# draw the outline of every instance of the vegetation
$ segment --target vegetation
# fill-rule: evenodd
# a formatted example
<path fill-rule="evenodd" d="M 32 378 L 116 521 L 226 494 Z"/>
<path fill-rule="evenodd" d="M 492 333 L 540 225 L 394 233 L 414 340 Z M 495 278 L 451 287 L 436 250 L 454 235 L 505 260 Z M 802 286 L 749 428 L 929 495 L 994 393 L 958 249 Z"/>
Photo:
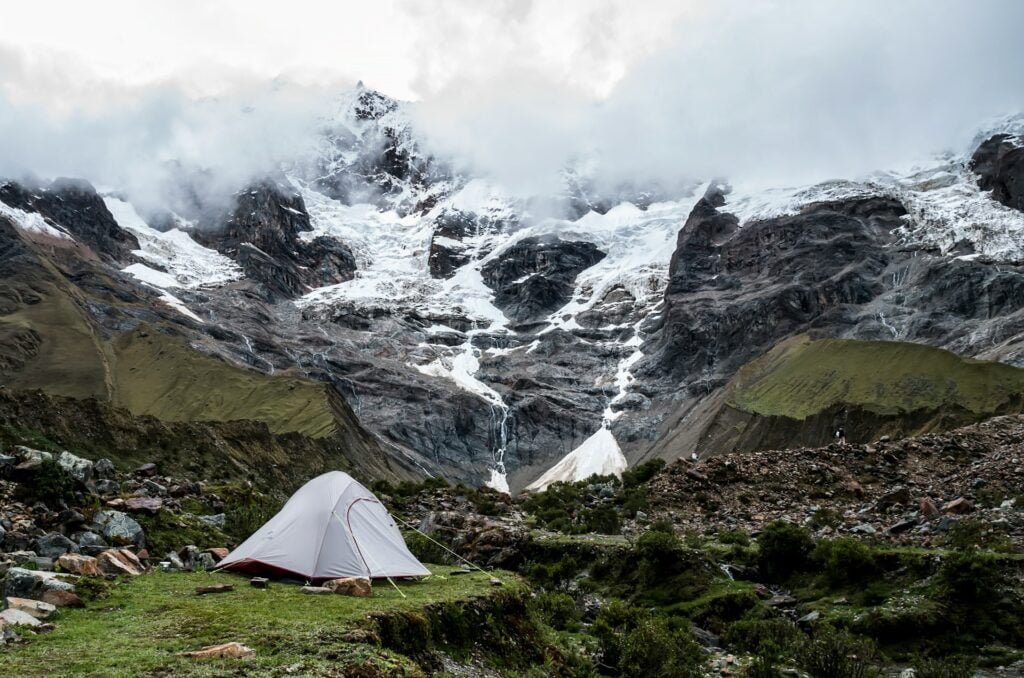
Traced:
<path fill-rule="evenodd" d="M 809 556 L 814 547 L 814 543 L 808 530 L 783 521 L 774 521 L 766 526 L 764 530 L 758 537 L 759 548 L 758 565 L 761 574 L 769 581 L 782 581 L 798 571 L 805 569 L 809 561 Z"/>

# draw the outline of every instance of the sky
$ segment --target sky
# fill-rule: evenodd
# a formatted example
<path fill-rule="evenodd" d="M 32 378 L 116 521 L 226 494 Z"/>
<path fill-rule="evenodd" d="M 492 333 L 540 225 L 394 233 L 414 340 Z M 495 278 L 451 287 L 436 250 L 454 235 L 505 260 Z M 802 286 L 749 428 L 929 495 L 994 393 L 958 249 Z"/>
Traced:
<path fill-rule="evenodd" d="M 1017 33 L 1024 22 L 1024 4 L 1016 0 L 830 0 L 487 0 L 384 0 L 324 3 L 215 0 L 59 2 L 11 4 L 0 27 L 0 175 L 78 175 L 156 200 L 160 194 L 158 164 L 171 159 L 210 166 L 226 188 L 302 149 L 335 95 L 359 80 L 390 95 L 417 102 L 417 119 L 432 150 L 457 157 L 468 166 L 524 193 L 544 190 L 569 158 L 596 157 L 604 181 L 671 182 L 713 176 L 737 177 L 774 185 L 820 180 L 897 165 L 945 148 L 960 148 L 987 119 L 1024 111 L 1024 49 Z"/>

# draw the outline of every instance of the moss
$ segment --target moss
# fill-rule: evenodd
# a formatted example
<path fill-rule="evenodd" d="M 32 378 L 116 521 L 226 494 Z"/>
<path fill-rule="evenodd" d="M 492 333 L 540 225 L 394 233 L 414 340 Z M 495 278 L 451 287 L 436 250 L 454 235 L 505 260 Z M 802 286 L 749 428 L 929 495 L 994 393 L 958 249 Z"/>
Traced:
<path fill-rule="evenodd" d="M 155 556 L 160 557 L 172 551 L 177 552 L 185 546 L 194 545 L 202 549 L 216 547 L 224 547 L 228 542 L 227 536 L 219 530 L 202 522 L 195 516 L 186 514 L 174 515 L 167 511 L 160 511 L 155 515 L 136 515 L 135 519 L 143 527 L 147 548 Z"/>

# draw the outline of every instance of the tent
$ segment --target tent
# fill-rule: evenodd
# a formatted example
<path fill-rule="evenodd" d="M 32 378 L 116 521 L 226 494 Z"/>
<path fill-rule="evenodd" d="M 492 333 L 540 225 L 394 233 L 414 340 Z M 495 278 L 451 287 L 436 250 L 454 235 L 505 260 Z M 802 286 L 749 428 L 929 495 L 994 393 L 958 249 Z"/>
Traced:
<path fill-rule="evenodd" d="M 335 471 L 318 476 L 301 487 L 277 514 L 219 563 L 220 568 L 253 574 L 270 574 L 298 576 L 310 580 L 327 580 L 341 577 L 358 576 L 374 578 L 390 577 L 427 576 L 431 574 L 409 551 L 398 528 L 386 509 L 372 493 L 344 472 Z"/>

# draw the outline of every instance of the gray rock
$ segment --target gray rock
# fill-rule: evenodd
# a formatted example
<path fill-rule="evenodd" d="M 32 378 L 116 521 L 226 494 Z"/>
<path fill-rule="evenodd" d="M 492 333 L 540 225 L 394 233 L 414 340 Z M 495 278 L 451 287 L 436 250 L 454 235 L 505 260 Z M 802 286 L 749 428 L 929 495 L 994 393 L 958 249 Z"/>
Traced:
<path fill-rule="evenodd" d="M 70 583 L 61 579 L 54 572 L 37 571 L 14 567 L 8 570 L 3 580 L 3 596 L 37 599 L 46 590 L 74 591 L 74 586 Z"/>
<path fill-rule="evenodd" d="M 816 621 L 821 617 L 821 613 L 819 611 L 815 610 L 802 617 L 797 620 L 798 624 L 810 624 Z"/>
<path fill-rule="evenodd" d="M 205 524 L 215 528 L 222 529 L 225 525 L 226 521 L 226 517 L 224 513 L 220 513 L 220 514 L 204 516 L 199 516 L 199 520 Z"/>
<path fill-rule="evenodd" d="M 877 530 L 871 525 L 866 523 L 862 523 L 854 526 L 851 530 L 852 533 L 868 535 L 872 535 L 876 534 Z"/>
<path fill-rule="evenodd" d="M 76 540 L 81 552 L 87 555 L 95 556 L 110 546 L 107 542 L 101 535 L 94 532 L 87 531 L 77 535 Z"/>
<path fill-rule="evenodd" d="M 94 521 L 101 534 L 111 543 L 117 545 L 134 545 L 142 549 L 145 543 L 143 528 L 133 519 L 123 512 L 112 510 L 110 511 L 102 511 L 96 514 Z"/>
<path fill-rule="evenodd" d="M 52 461 L 53 457 L 52 453 L 31 448 L 24 446 L 14 446 L 15 455 L 18 459 L 19 465 L 22 469 L 31 469 L 39 466 L 46 461 Z"/>
<path fill-rule="evenodd" d="M 77 553 L 79 549 L 77 544 L 67 537 L 58 533 L 50 533 L 36 539 L 34 549 L 38 555 L 47 558 L 54 559 L 66 553 L 70 552 Z"/>
<path fill-rule="evenodd" d="M 167 494 L 167 488 L 156 482 L 148 479 L 143 482 L 143 489 L 151 496 L 163 496 Z"/>
<path fill-rule="evenodd" d="M 213 556 L 207 552 L 203 552 L 198 555 L 196 566 L 197 568 L 208 571 L 215 569 L 217 564 Z"/>
<path fill-rule="evenodd" d="M 36 627 L 41 626 L 43 622 L 30 614 L 21 610 L 15 609 L 5 609 L 0 614 L 0 618 L 10 626 L 21 626 Z"/>
<path fill-rule="evenodd" d="M 92 478 L 93 470 L 93 462 L 89 460 L 81 458 L 66 451 L 62 451 L 57 458 L 57 463 L 72 477 L 78 481 L 84 483 L 88 481 Z"/>
<path fill-rule="evenodd" d="M 112 478 L 116 470 L 112 461 L 108 459 L 104 458 L 95 462 L 93 466 L 93 473 L 96 478 L 107 479 Z"/>
<path fill-rule="evenodd" d="M 95 493 L 102 495 L 112 495 L 120 493 L 120 484 L 114 480 L 106 479 L 100 479 L 94 483 Z"/>
<path fill-rule="evenodd" d="M 157 465 L 154 463 L 146 463 L 135 469 L 134 474 L 143 477 L 154 477 L 157 473 Z"/>

